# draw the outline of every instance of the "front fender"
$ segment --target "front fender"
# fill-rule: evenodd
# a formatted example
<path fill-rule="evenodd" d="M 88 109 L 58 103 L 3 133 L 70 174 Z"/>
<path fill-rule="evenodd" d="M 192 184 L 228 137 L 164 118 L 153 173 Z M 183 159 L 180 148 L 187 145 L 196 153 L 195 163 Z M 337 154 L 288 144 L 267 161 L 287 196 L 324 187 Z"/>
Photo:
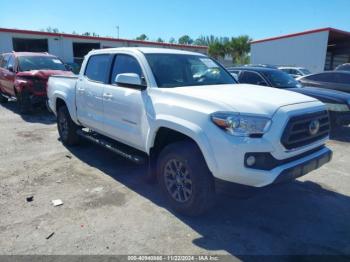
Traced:
<path fill-rule="evenodd" d="M 158 116 L 148 135 L 146 148 L 148 153 L 150 153 L 150 150 L 154 145 L 157 133 L 160 128 L 167 128 L 183 134 L 189 137 L 196 142 L 202 153 L 210 171 L 214 174 L 217 168 L 217 164 L 210 144 L 207 136 L 201 127 L 192 122 L 190 122 L 184 119 L 179 118 L 172 116 L 160 115 L 162 116 Z"/>

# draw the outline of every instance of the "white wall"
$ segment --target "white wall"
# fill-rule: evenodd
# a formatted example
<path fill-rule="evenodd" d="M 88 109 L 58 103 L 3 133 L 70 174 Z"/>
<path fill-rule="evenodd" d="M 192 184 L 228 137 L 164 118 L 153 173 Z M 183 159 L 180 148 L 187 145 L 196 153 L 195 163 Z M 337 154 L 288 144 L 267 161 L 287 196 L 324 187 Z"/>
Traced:
<path fill-rule="evenodd" d="M 257 43 L 252 43 L 251 48 L 251 64 L 265 64 L 280 65 L 299 66 L 304 67 L 315 73 L 323 71 L 325 64 L 327 49 L 329 31 L 324 31 L 315 33 L 291 37 Z"/>
<path fill-rule="evenodd" d="M 13 49 L 12 36 L 13 38 L 12 34 L 8 33 L 0 32 L 0 53 L 9 52 L 11 52 Z"/>

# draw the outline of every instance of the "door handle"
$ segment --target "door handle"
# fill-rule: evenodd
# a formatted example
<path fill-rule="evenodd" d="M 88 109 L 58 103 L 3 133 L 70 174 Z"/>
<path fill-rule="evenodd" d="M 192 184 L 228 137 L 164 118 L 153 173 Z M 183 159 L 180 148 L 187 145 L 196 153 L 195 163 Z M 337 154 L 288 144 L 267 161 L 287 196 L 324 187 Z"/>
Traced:
<path fill-rule="evenodd" d="M 103 98 L 105 98 L 107 100 L 109 100 L 113 98 L 113 95 L 109 93 L 105 93 L 103 94 Z"/>

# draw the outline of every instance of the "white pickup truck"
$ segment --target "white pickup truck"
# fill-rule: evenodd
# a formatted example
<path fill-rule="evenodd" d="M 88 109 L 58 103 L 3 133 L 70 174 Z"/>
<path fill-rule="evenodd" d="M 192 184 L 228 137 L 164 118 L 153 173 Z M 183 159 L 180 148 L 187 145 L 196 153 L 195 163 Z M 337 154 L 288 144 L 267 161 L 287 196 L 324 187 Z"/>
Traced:
<path fill-rule="evenodd" d="M 253 187 L 261 187 L 300 177 L 330 161 L 332 153 L 325 145 L 329 135 L 329 120 L 325 105 L 313 98 L 292 92 L 265 87 L 242 84 L 237 84 L 231 75 L 215 61 L 202 54 L 168 49 L 142 48 L 117 48 L 92 51 L 86 56 L 79 75 L 75 77 L 65 76 L 51 76 L 48 83 L 49 108 L 57 115 L 58 130 L 62 142 L 68 146 L 78 143 L 80 138 L 84 138 L 103 146 L 134 162 L 148 164 L 150 177 L 156 177 L 171 207 L 177 211 L 189 215 L 200 214 L 211 206 L 215 191 L 232 188 L 237 184 Z"/>

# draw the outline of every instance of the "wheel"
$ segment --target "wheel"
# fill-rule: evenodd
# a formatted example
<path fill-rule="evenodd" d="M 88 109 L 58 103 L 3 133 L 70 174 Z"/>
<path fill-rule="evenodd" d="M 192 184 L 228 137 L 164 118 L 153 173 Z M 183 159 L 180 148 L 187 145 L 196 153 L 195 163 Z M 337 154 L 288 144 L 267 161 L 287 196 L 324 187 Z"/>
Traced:
<path fill-rule="evenodd" d="M 165 147 L 160 154 L 157 166 L 157 174 L 159 183 L 162 190 L 172 209 L 182 214 L 190 216 L 196 216 L 201 214 L 211 208 L 214 202 L 214 191 L 215 193 L 213 178 L 207 166 L 203 156 L 197 145 L 190 141 L 184 141 L 180 142 L 174 143 Z"/>
<path fill-rule="evenodd" d="M 32 105 L 30 99 L 29 93 L 24 91 L 22 91 L 16 95 L 17 98 L 17 102 L 19 106 L 20 113 L 23 114 L 27 114 L 31 113 L 32 109 Z"/>
<path fill-rule="evenodd" d="M 7 103 L 8 101 L 7 97 L 3 96 L 3 95 L 0 91 L 0 103 Z"/>
<path fill-rule="evenodd" d="M 78 144 L 79 140 L 77 133 L 78 128 L 79 130 L 79 126 L 74 123 L 71 118 L 68 110 L 66 106 L 62 106 L 58 109 L 57 118 L 57 124 L 58 130 L 61 140 L 65 145 L 69 146 Z"/>

